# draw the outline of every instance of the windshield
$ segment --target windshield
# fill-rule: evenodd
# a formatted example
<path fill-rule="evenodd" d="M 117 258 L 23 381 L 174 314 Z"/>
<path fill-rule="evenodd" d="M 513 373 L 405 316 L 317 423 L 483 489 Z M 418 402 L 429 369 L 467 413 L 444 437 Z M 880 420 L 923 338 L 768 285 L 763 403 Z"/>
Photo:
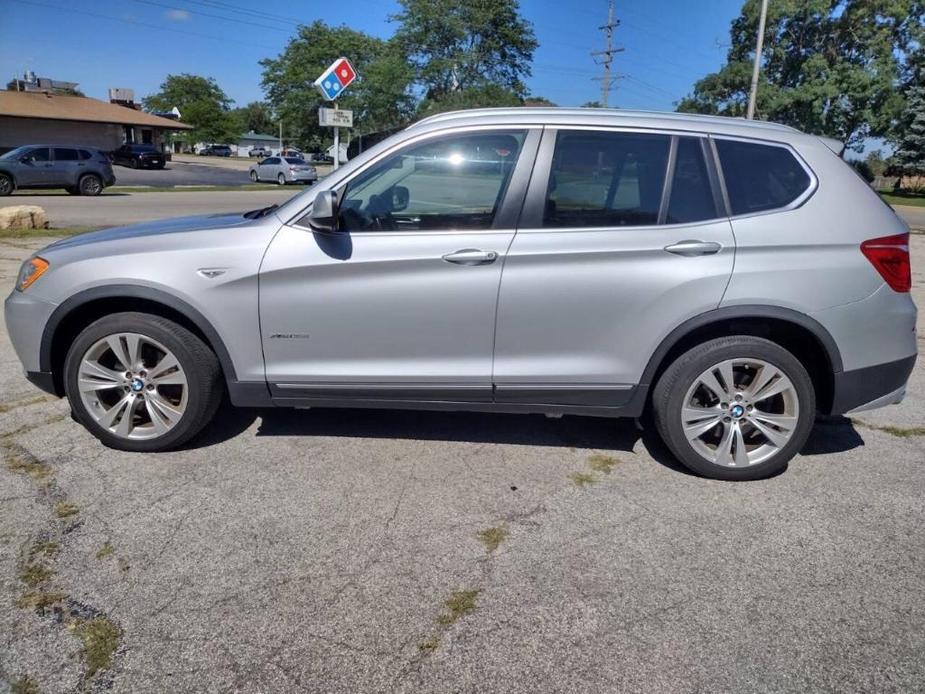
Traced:
<path fill-rule="evenodd" d="M 17 158 L 23 155 L 31 146 L 21 146 L 10 151 L 0 156 L 0 160 L 13 159 Z"/>

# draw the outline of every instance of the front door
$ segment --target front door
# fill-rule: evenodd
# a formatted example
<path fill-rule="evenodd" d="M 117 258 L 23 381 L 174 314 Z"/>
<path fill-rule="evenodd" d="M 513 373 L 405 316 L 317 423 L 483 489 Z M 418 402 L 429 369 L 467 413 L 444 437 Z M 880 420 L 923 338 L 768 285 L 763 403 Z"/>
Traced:
<path fill-rule="evenodd" d="M 17 184 L 24 187 L 29 186 L 39 186 L 54 183 L 53 164 L 50 148 L 46 147 L 37 147 L 29 151 L 22 159 L 21 163 L 16 170 Z"/>
<path fill-rule="evenodd" d="M 283 227 L 274 239 L 262 264 L 260 280 L 260 311 L 267 379 L 275 396 L 306 399 L 490 401 L 496 302 L 504 257 L 513 237 L 517 211 L 523 196 L 525 182 L 540 132 L 524 130 L 486 130 L 425 136 L 382 156 L 339 188 L 339 232 L 313 233 L 302 220 Z"/>
<path fill-rule="evenodd" d="M 730 224 L 724 213 L 706 138 L 613 130 L 561 129 L 544 133 L 520 226 L 505 263 L 500 292 L 494 376 L 497 402 L 526 402 L 618 408 L 629 403 L 650 357 L 665 336 L 684 320 L 718 307 L 732 272 L 735 245 Z"/>

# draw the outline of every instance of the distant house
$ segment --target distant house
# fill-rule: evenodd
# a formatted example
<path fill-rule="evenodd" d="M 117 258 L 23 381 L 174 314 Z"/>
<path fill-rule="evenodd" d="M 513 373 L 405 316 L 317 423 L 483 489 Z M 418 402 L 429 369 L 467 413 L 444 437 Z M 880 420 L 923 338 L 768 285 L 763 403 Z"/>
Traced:
<path fill-rule="evenodd" d="M 241 135 L 236 144 L 237 152 L 237 156 L 248 156 L 250 149 L 257 146 L 261 146 L 275 150 L 279 148 L 279 138 L 275 136 L 251 131 Z"/>
<path fill-rule="evenodd" d="M 192 130 L 191 125 L 150 114 L 137 109 L 86 97 L 58 95 L 44 92 L 28 92 L 0 91 L 0 153 L 25 144 L 61 144 L 82 145 L 111 151 L 126 143 L 152 144 L 164 151 L 169 149 L 168 133 L 178 131 Z"/>

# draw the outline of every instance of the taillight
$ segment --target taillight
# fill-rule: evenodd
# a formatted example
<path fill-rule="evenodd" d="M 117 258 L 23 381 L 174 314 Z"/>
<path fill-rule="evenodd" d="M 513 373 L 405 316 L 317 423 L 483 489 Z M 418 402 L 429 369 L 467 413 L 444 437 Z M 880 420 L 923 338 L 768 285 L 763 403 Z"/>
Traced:
<path fill-rule="evenodd" d="M 863 242 L 860 247 L 861 251 L 892 289 L 897 292 L 909 292 L 911 288 L 911 269 L 909 249 L 909 233 L 869 239 Z"/>

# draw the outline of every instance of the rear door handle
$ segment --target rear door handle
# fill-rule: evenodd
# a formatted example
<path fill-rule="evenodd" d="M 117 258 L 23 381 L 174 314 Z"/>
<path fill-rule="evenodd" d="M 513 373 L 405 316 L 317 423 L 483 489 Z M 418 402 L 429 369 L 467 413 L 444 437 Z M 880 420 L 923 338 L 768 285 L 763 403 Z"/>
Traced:
<path fill-rule="evenodd" d="M 447 262 L 460 265 L 473 266 L 489 264 L 493 263 L 498 257 L 497 253 L 493 251 L 484 251 L 476 249 L 464 249 L 442 256 L 443 260 Z"/>
<path fill-rule="evenodd" d="M 664 250 L 670 253 L 687 257 L 715 254 L 721 250 L 722 246 L 716 242 L 709 242 L 697 240 L 685 240 L 665 247 Z"/>

